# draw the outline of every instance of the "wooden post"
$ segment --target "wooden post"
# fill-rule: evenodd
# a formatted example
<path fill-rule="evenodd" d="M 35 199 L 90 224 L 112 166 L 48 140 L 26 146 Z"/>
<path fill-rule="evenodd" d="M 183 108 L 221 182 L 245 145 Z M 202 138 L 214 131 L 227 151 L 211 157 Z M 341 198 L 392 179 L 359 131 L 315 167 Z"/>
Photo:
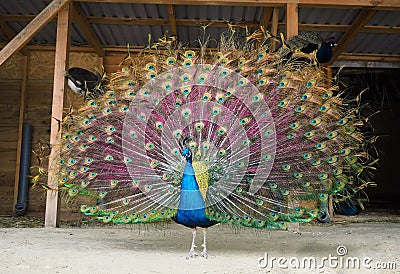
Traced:
<path fill-rule="evenodd" d="M 272 16 L 273 8 L 268 7 L 264 7 L 263 10 L 260 21 L 260 27 L 262 27 L 266 30 L 267 29 Z"/>
<path fill-rule="evenodd" d="M 298 34 L 298 4 L 294 3 L 287 3 L 286 6 L 286 36 L 285 38 L 286 40 Z M 297 222 L 293 223 L 289 223 L 288 227 L 288 231 L 299 233 L 299 224 L 300 223 Z M 293 201 L 289 203 L 289 207 L 294 207 L 299 206 Z"/>
<path fill-rule="evenodd" d="M 289 39 L 289 38 L 294 36 L 298 34 L 298 4 L 294 3 L 287 3 L 286 6 L 286 38 L 284 39 Z"/>
<path fill-rule="evenodd" d="M 328 210 L 330 217 L 330 222 L 333 222 L 334 220 L 334 214 L 333 203 L 333 199 L 332 195 L 329 195 L 328 204 Z M 328 79 L 327 84 L 329 88 L 331 87 L 332 83 L 331 81 L 332 77 L 332 70 L 330 66 L 326 66 L 328 67 L 324 67 L 324 71 Z"/>
<path fill-rule="evenodd" d="M 57 222 L 58 212 L 58 179 L 53 168 L 60 148 L 56 146 L 56 142 L 61 135 L 61 125 L 63 110 L 63 105 L 65 82 L 65 75 L 64 75 L 68 61 L 69 42 L 70 30 L 70 14 L 71 6 L 69 3 L 58 15 L 57 26 L 57 30 L 54 77 L 53 92 L 52 111 L 50 140 L 51 150 L 49 160 L 48 184 L 52 190 L 48 190 L 47 193 L 45 219 L 45 227 L 55 227 L 59 224 Z"/>
<path fill-rule="evenodd" d="M 279 19 L 279 7 L 274 7 L 273 10 L 272 17 L 271 30 L 271 34 L 276 37 L 277 36 Z M 273 38 L 271 39 L 270 52 L 271 52 L 275 51 L 276 47 L 276 42 L 275 38 Z"/>
<path fill-rule="evenodd" d="M 19 118 L 18 131 L 18 135 L 16 161 L 15 181 L 14 186 L 14 200 L 13 198 L 14 205 L 17 203 L 19 186 L 19 175 L 21 163 L 20 164 L 21 159 L 22 141 L 23 128 L 25 119 L 26 104 L 27 86 L 28 71 L 29 61 L 28 56 L 23 56 L 23 76 L 21 88 L 20 103 Z M 15 207 L 13 207 L 13 211 L 15 214 Z"/>
<path fill-rule="evenodd" d="M 175 15 L 174 6 L 171 4 L 169 4 L 168 7 L 169 18 L 171 29 L 173 35 L 177 36 L 177 28 Z"/>

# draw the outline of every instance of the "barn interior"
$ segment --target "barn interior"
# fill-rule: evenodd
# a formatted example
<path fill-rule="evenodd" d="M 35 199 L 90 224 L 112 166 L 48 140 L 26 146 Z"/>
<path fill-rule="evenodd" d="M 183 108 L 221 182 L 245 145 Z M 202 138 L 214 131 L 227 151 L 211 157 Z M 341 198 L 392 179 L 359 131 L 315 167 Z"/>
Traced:
<path fill-rule="evenodd" d="M 398 212 L 399 206 L 400 186 L 397 182 L 397 158 L 400 153 L 399 137 L 400 133 L 400 76 L 400 2 L 393 0 L 370 1 L 366 0 L 327 1 L 319 0 L 251 0 L 237 1 L 215 0 L 196 1 L 176 0 L 167 1 L 157 0 L 130 1 L 126 0 L 59 0 L 47 1 L 37 0 L 27 1 L 0 1 L 0 94 L 1 98 L 0 127 L 0 216 L 15 216 L 20 181 L 22 138 L 24 125 L 28 124 L 32 126 L 31 148 L 37 153 L 30 153 L 30 180 L 36 176 L 40 158 L 37 151 L 54 143 L 58 122 L 70 107 L 77 108 L 84 103 L 84 99 L 66 87 L 64 71 L 70 67 L 80 67 L 93 71 L 104 71 L 109 75 L 120 69 L 119 65 L 129 50 L 134 56 L 166 33 L 174 36 L 189 48 L 197 48 L 199 37 L 206 35 L 210 37 L 209 48 L 217 48 L 217 39 L 232 26 L 243 32 L 256 30 L 261 27 L 277 37 L 282 33 L 286 38 L 309 31 L 318 32 L 325 41 L 333 40 L 337 44 L 334 48 L 332 59 L 324 65 L 332 77 L 338 77 L 343 90 L 355 97 L 364 91 L 361 101 L 366 115 L 371 115 L 370 123 L 377 138 L 374 152 L 379 160 L 374 176 L 377 187 L 367 188 L 361 199 L 367 208 L 390 208 Z M 58 199 L 51 199 L 44 189 L 39 186 L 28 190 L 26 216 L 45 217 L 48 226 L 55 226 L 58 213 L 61 219 L 74 219 L 78 210 L 63 203 L 57 208 Z M 279 41 L 270 45 L 274 48 L 280 47 Z"/>

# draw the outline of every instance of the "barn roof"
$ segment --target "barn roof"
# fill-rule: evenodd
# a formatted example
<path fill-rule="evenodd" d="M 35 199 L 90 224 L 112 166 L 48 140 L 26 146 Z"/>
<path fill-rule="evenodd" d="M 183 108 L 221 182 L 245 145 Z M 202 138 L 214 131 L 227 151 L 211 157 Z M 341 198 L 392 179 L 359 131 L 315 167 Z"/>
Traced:
<path fill-rule="evenodd" d="M 197 47 L 199 38 L 205 35 L 210 37 L 210 47 L 216 47 L 216 41 L 223 32 L 227 31 L 227 23 L 243 26 L 251 30 L 263 24 L 268 30 L 275 26 L 279 32 L 285 33 L 286 3 L 298 3 L 298 31 L 318 31 L 325 40 L 333 39 L 339 44 L 336 65 L 344 61 L 361 62 L 385 62 L 389 66 L 396 66 L 400 61 L 400 1 L 390 0 L 371 1 L 363 0 L 334 1 L 312 0 L 256 0 L 239 1 L 233 0 L 201 0 L 197 1 L 175 0 L 141 0 L 137 1 L 121 0 L 75 0 L 73 4 L 73 12 L 70 42 L 74 50 L 94 51 L 101 55 L 105 53 L 125 49 L 126 45 L 142 47 L 147 45 L 149 33 L 154 41 L 165 33 L 176 34 L 179 39 L 191 47 Z M 0 2 L 0 43 L 5 45 L 26 27 L 51 1 L 34 0 L 26 1 L 22 0 L 4 1 Z M 29 41 L 26 48 L 30 49 L 54 48 L 56 41 L 57 18 L 53 18 L 41 28 Z M 209 26 L 203 32 L 205 25 Z"/>

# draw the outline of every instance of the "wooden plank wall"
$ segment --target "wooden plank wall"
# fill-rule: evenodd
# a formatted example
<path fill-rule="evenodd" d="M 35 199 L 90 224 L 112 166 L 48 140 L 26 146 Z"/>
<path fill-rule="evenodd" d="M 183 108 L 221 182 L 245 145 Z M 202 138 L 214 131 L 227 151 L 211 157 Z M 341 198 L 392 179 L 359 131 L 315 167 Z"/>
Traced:
<path fill-rule="evenodd" d="M 18 121 L 21 86 L 23 71 L 23 57 L 13 57 L 4 63 L 0 70 L 0 125 L 0 210 L 0 215 L 4 212 L 12 212 L 13 206 L 13 199 L 14 179 L 16 155 L 17 138 L 18 132 Z M 19 82 L 15 80 L 19 78 Z"/>
<path fill-rule="evenodd" d="M 12 215 L 14 204 L 13 199 L 18 129 L 18 121 L 21 87 L 23 71 L 23 57 L 16 55 L 10 59 L 0 67 L 0 179 L 0 215 Z M 33 125 L 33 132 L 32 149 L 38 148 L 39 143 L 49 143 L 51 107 L 54 67 L 54 51 L 31 51 L 29 57 L 28 80 L 26 119 L 26 123 Z M 80 53 L 72 52 L 70 55 L 70 67 L 75 66 L 79 66 L 93 71 L 97 68 L 101 67 L 99 58 L 95 54 L 87 53 Z M 30 189 L 29 196 L 29 203 L 28 214 L 35 215 L 44 215 L 46 193 L 40 188 Z M 67 88 L 64 107 L 68 109 L 70 105 L 77 107 L 83 103 L 83 98 L 76 95 Z M 31 166 L 35 166 L 38 162 L 35 156 L 32 154 Z M 62 211 L 71 211 L 70 207 L 66 205 L 62 207 Z M 35 175 L 34 171 L 31 175 Z"/>

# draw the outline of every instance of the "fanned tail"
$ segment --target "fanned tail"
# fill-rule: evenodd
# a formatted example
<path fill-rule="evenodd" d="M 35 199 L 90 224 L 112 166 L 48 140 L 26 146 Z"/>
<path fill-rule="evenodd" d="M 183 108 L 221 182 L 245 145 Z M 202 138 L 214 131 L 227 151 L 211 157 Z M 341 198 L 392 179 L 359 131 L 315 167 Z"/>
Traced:
<path fill-rule="evenodd" d="M 364 170 L 372 163 L 366 148 L 367 141 L 360 129 L 364 119 L 358 115 L 358 107 L 347 108 L 337 87 L 318 66 L 311 55 L 297 51 L 291 51 L 291 57 L 283 63 L 281 53 L 269 53 L 268 45 L 264 44 L 255 49 L 249 40 L 245 46 L 229 42 L 230 36 L 215 54 L 203 48 L 196 50 L 174 49 L 170 44 L 166 50 L 153 54 L 143 54 L 131 64 L 124 65 L 120 71 L 110 76 L 103 97 L 90 101 L 64 121 L 62 138 L 59 142 L 61 152 L 56 168 L 61 188 L 68 190 L 70 196 L 84 195 L 94 198 L 94 206 L 81 206 L 81 211 L 87 215 L 97 216 L 107 222 L 126 223 L 146 222 L 167 219 L 175 216 L 179 202 L 180 185 L 185 161 L 181 156 L 181 140 L 190 137 L 189 147 L 193 154 L 193 166 L 205 203 L 206 216 L 215 221 L 260 228 L 285 228 L 288 222 L 305 222 L 316 218 L 320 205 L 326 205 L 329 195 L 350 196 L 371 180 Z"/>

